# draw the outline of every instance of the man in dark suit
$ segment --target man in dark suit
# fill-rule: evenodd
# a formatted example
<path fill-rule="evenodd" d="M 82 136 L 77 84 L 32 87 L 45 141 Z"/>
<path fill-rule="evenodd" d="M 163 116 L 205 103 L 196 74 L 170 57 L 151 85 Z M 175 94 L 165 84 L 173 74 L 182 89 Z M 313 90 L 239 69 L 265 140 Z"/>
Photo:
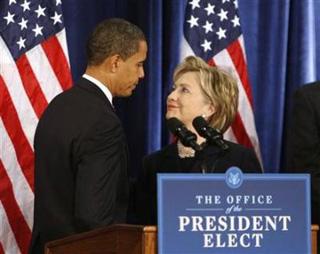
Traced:
<path fill-rule="evenodd" d="M 147 45 L 143 32 L 136 26 L 124 20 L 118 19 L 110 19 L 99 24 L 91 35 L 87 45 L 88 65 L 85 73 L 78 83 L 69 90 L 59 95 L 51 102 L 42 116 L 37 127 L 34 141 L 35 155 L 35 198 L 34 225 L 30 253 L 43 253 L 45 243 L 49 241 L 114 223 L 125 222 L 128 199 L 127 156 L 127 145 L 121 123 L 114 110 L 112 103 L 113 96 L 126 97 L 131 95 L 139 80 L 144 77 L 143 63 L 146 59 Z"/>
<path fill-rule="evenodd" d="M 316 82 L 314 83 L 305 85 L 297 90 L 294 95 L 292 115 L 292 122 L 289 131 L 289 136 L 287 148 L 288 153 L 287 160 L 287 172 L 307 173 L 311 175 L 311 190 L 312 194 L 311 198 L 312 214 L 312 223 L 320 225 L 320 82 Z"/>

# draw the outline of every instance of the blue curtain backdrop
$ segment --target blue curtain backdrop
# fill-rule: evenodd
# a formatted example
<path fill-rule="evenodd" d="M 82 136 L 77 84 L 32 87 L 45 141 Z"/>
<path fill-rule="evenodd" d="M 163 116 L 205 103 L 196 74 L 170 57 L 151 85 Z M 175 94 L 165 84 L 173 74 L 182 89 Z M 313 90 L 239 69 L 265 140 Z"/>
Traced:
<path fill-rule="evenodd" d="M 244 34 L 251 85 L 253 90 L 256 123 L 264 164 L 265 172 L 278 172 L 284 167 L 287 124 L 289 120 L 292 93 L 298 87 L 306 83 L 320 79 L 320 16 L 315 14 L 320 12 L 320 0 L 239 0 L 239 6 L 242 29 Z M 116 103 L 125 128 L 131 154 L 131 176 L 136 176 L 140 169 L 142 157 L 147 154 L 160 148 L 168 143 L 168 134 L 166 130 L 164 118 L 166 97 L 172 84 L 172 72 L 179 60 L 179 44 L 186 1 L 182 0 L 65 0 L 63 4 L 64 18 L 73 77 L 75 81 L 81 76 L 86 66 L 85 45 L 89 33 L 96 24 L 105 18 L 116 17 L 124 18 L 140 26 L 147 35 L 149 48 L 148 59 L 145 65 L 146 76 L 130 98 L 118 99 Z"/>

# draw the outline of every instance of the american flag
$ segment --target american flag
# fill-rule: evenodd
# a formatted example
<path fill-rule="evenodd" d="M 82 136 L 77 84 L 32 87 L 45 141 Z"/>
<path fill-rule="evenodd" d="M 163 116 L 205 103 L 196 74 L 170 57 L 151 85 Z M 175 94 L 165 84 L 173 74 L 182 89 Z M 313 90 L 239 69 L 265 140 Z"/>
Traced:
<path fill-rule="evenodd" d="M 71 86 L 72 82 L 67 49 L 65 29 L 63 24 L 61 0 L 0 0 L 0 7 L 0 253 L 27 253 L 32 230 L 33 220 L 34 185 L 33 179 L 34 175 L 34 157 L 33 142 L 35 129 L 41 115 L 48 104 L 56 95 Z"/>
<path fill-rule="evenodd" d="M 184 57 L 188 55 L 196 55 L 206 60 L 209 64 L 223 67 L 233 71 L 238 82 L 239 92 L 239 105 L 237 114 L 234 122 L 224 135 L 226 139 L 239 143 L 254 149 L 261 162 L 261 157 L 258 138 L 255 126 L 253 107 L 253 102 L 251 88 L 248 77 L 244 41 L 240 25 L 240 21 L 238 11 L 238 2 L 235 0 L 193 0 L 187 2 L 184 23 L 184 37 L 181 43 L 181 56 Z"/>

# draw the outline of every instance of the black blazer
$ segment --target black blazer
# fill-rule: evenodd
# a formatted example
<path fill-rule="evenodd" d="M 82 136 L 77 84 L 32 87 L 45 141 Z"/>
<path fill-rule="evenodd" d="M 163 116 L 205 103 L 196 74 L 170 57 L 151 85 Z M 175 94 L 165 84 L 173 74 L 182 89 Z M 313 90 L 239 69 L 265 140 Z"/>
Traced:
<path fill-rule="evenodd" d="M 261 167 L 253 151 L 242 146 L 231 142 L 225 141 L 229 146 L 229 150 L 226 152 L 221 152 L 221 150 L 215 146 L 207 146 L 199 160 L 194 160 L 192 168 L 186 170 L 181 170 L 180 160 L 178 156 L 177 144 L 172 144 L 156 152 L 145 157 L 143 163 L 143 170 L 136 185 L 136 206 L 135 204 L 137 222 L 136 223 L 148 225 L 153 225 L 157 224 L 157 173 L 192 173 L 200 172 L 204 161 L 206 161 L 206 173 L 225 173 L 228 168 L 232 166 L 236 166 L 242 169 L 243 172 L 248 173 L 262 173 Z"/>
<path fill-rule="evenodd" d="M 286 172 L 307 173 L 311 175 L 312 194 L 311 198 L 312 202 L 312 223 L 316 224 L 320 224 L 320 82 L 309 84 L 300 88 L 295 92 L 293 100 L 292 118 L 291 125 L 289 129 L 289 136 L 287 146 L 287 163 Z"/>
<path fill-rule="evenodd" d="M 127 145 L 123 129 L 119 120 L 106 96 L 97 86 L 86 79 L 82 78 L 77 85 L 57 96 L 49 105 L 42 116 L 37 126 L 34 143 L 35 153 L 35 198 L 34 225 L 30 253 L 43 253 L 44 244 L 49 241 L 117 222 L 118 223 L 125 222 L 128 199 L 127 160 Z"/>

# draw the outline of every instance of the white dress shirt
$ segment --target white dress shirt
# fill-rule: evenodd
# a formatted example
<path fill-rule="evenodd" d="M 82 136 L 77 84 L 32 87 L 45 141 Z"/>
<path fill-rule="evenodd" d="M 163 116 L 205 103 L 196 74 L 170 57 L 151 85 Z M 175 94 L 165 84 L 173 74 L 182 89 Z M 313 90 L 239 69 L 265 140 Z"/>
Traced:
<path fill-rule="evenodd" d="M 110 103 L 113 107 L 112 101 L 113 97 L 110 91 L 107 86 L 106 86 L 98 80 L 87 74 L 83 74 L 82 77 L 90 81 L 99 87 L 106 96 L 110 102 Z"/>

